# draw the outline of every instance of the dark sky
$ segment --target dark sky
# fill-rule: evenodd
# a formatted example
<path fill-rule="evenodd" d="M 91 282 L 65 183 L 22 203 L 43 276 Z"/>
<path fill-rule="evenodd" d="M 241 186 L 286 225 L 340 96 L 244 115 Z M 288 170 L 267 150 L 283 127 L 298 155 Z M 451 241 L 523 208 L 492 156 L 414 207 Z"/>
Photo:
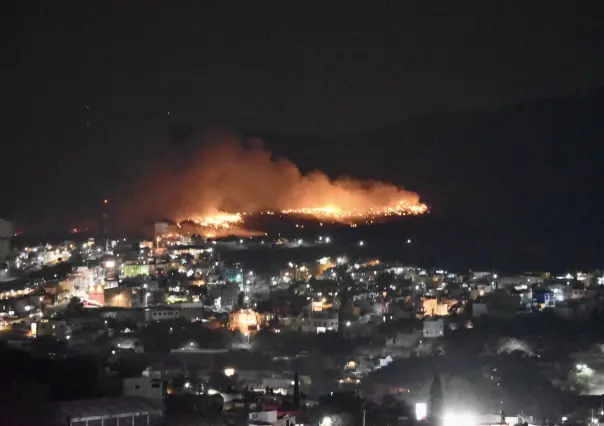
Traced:
<path fill-rule="evenodd" d="M 352 133 L 428 112 L 485 109 L 520 101 L 569 94 L 587 94 L 604 85 L 604 18 L 601 2 L 515 1 L 408 2 L 396 1 L 155 2 L 151 1 L 15 1 L 1 10 L 3 63 L 1 87 L 3 158 L 0 212 L 18 222 L 46 212 L 51 217 L 85 217 L 93 211 L 89 200 L 110 196 L 134 158 L 143 161 L 171 140 L 165 128 L 171 123 L 187 123 L 196 128 L 219 125 L 236 130 L 291 133 Z"/>

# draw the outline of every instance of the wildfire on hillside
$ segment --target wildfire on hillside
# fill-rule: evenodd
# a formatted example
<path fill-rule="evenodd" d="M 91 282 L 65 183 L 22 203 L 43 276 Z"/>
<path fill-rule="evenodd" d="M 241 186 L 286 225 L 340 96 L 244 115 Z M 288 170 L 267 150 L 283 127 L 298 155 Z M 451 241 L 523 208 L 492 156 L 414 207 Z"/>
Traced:
<path fill-rule="evenodd" d="M 232 135 L 220 133 L 209 135 L 198 152 L 191 153 L 186 163 L 169 161 L 169 153 L 161 157 L 161 162 L 155 165 L 152 174 L 143 174 L 151 179 L 146 188 L 153 184 L 155 191 L 141 202 L 137 202 L 132 211 L 148 216 L 169 217 L 180 222 L 188 221 L 194 223 L 201 235 L 228 235 L 237 230 L 233 235 L 239 235 L 249 227 L 250 216 L 271 215 L 330 223 L 339 223 L 355 226 L 383 221 L 393 217 L 421 215 L 429 211 L 428 206 L 422 202 L 418 194 L 395 184 L 373 180 L 363 180 L 347 177 L 333 178 L 320 171 L 303 172 L 292 162 L 276 155 L 265 148 L 259 139 L 242 140 Z M 179 164 L 178 168 L 171 167 L 174 163 Z"/>
<path fill-rule="evenodd" d="M 360 224 L 372 224 L 377 221 L 384 220 L 390 217 L 423 215 L 428 212 L 428 206 L 422 203 L 412 204 L 401 202 L 390 206 L 347 209 L 332 205 L 324 207 L 304 208 L 282 210 L 277 212 L 269 211 L 260 212 L 261 215 L 277 215 L 283 217 L 300 217 L 313 219 L 320 222 L 343 223 L 355 228 Z M 204 235 L 211 237 L 230 234 L 240 235 L 246 231 L 241 230 L 245 223 L 245 217 L 251 213 L 227 213 L 221 212 L 213 215 L 201 216 L 189 219 L 200 227 Z"/>

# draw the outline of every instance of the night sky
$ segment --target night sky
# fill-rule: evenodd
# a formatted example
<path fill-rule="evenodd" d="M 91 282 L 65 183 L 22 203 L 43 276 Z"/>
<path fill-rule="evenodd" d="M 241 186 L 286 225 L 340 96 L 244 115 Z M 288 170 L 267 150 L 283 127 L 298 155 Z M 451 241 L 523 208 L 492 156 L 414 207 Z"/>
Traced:
<path fill-rule="evenodd" d="M 100 200 L 111 197 L 137 176 L 139 164 L 152 162 L 168 147 L 195 143 L 198 132 L 217 126 L 246 134 L 280 134 L 270 149 L 297 162 L 296 153 L 304 150 L 304 142 L 279 142 L 310 134 L 341 143 L 347 137 L 433 112 L 457 114 L 472 111 L 492 111 L 500 106 L 563 96 L 589 97 L 604 85 L 604 14 L 601 2 L 487 2 L 483 1 L 437 2 L 378 1 L 180 2 L 141 2 L 26 1 L 2 6 L 2 152 L 0 213 L 23 227 L 71 224 L 97 216 Z M 304 167 L 322 167 L 327 172 L 366 176 L 379 169 L 380 150 L 372 152 L 374 169 L 363 170 L 361 162 L 340 156 L 331 165 L 323 159 L 304 156 Z M 413 190 L 428 191 L 429 201 L 447 210 L 446 202 L 438 200 L 439 193 L 417 175 L 408 183 L 409 172 L 384 176 Z M 469 148 L 456 136 L 451 161 L 463 162 Z M 400 154 L 413 161 L 408 149 Z"/>

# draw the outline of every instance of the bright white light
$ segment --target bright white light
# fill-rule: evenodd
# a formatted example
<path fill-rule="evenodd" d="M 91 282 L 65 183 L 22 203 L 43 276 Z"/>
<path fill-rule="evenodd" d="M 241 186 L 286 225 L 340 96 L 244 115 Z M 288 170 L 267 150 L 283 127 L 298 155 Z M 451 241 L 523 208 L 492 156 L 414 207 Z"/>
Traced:
<path fill-rule="evenodd" d="M 330 426 L 334 423 L 333 422 L 331 418 L 332 417 L 325 417 L 321 420 L 320 425 L 321 426 Z"/>
<path fill-rule="evenodd" d="M 190 389 L 191 384 L 190 382 L 185 382 L 184 387 L 188 389 L 189 387 Z"/>
<path fill-rule="evenodd" d="M 330 243 L 330 237 L 326 237 L 325 240 L 326 243 Z"/>
<path fill-rule="evenodd" d="M 407 244 L 410 244 L 411 243 L 411 239 L 407 239 Z"/>
<path fill-rule="evenodd" d="M 235 369 L 233 368 L 225 368 L 224 371 L 225 376 L 230 377 L 234 375 L 235 373 Z"/>
<path fill-rule="evenodd" d="M 444 416 L 444 426 L 476 426 L 476 421 L 475 417 L 471 414 L 467 413 L 461 413 L 457 414 L 449 413 Z"/>
<path fill-rule="evenodd" d="M 419 421 L 425 419 L 427 416 L 427 404 L 422 402 L 423 403 L 416 403 L 415 405 L 415 409 L 416 419 Z"/>
<path fill-rule="evenodd" d="M 359 246 L 364 246 L 364 241 L 359 241 Z"/>
<path fill-rule="evenodd" d="M 219 393 L 217 390 L 213 389 L 208 389 L 207 394 L 210 395 L 215 395 Z"/>
<path fill-rule="evenodd" d="M 105 266 L 108 268 L 112 268 L 115 267 L 116 263 L 114 260 L 109 260 L 105 262 Z"/>

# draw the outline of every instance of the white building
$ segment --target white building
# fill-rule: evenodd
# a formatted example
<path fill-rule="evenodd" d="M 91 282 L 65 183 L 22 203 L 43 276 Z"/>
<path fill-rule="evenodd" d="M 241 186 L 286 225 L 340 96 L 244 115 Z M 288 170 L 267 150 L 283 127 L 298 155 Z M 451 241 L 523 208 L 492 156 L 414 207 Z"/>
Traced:
<path fill-rule="evenodd" d="M 231 282 L 220 284 L 212 284 L 207 286 L 209 296 L 215 299 L 217 307 L 231 311 L 237 306 L 239 295 L 241 291 L 239 284 Z"/>
<path fill-rule="evenodd" d="M 181 313 L 177 310 L 166 307 L 160 308 L 145 308 L 145 322 L 158 321 L 165 321 L 178 319 Z"/>
<path fill-rule="evenodd" d="M 533 285 L 543 285 L 544 280 L 542 277 L 530 275 L 516 275 L 512 276 L 505 276 L 500 278 L 498 282 L 499 288 L 525 286 L 529 288 Z"/>
<path fill-rule="evenodd" d="M 123 379 L 123 396 L 135 396 L 153 400 L 162 401 L 163 395 L 163 387 L 162 380 L 158 379 L 153 379 L 149 377 L 142 376 L 142 377 L 127 378 Z"/>
<path fill-rule="evenodd" d="M 444 323 L 443 319 L 425 319 L 423 322 L 423 336 L 426 338 L 436 338 L 444 336 Z"/>
<path fill-rule="evenodd" d="M 326 312 L 320 313 L 313 313 L 312 318 L 304 318 L 301 323 L 301 330 L 305 332 L 310 332 L 319 334 L 324 333 L 328 331 L 337 331 L 339 326 L 339 322 L 337 313 L 333 314 Z"/>
<path fill-rule="evenodd" d="M 52 336 L 59 340 L 69 340 L 74 333 L 78 332 L 89 331 L 93 333 L 100 332 L 105 329 L 105 325 L 100 316 L 80 316 L 82 317 L 64 318 L 44 318 L 37 322 L 31 325 L 32 336 Z"/>
<path fill-rule="evenodd" d="M 265 425 L 280 426 L 295 426 L 295 416 L 285 415 L 279 418 L 277 412 L 278 411 L 261 411 L 257 412 L 249 412 L 249 425 L 260 425 L 267 426 Z"/>

